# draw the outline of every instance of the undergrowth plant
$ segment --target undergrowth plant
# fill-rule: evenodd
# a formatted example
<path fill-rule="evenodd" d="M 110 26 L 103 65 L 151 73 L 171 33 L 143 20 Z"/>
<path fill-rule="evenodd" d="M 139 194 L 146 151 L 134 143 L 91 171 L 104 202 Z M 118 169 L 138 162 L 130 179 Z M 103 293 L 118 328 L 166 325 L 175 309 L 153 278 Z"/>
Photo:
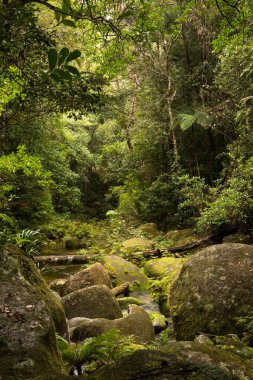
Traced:
<path fill-rule="evenodd" d="M 118 330 L 113 329 L 96 337 L 88 338 L 82 343 L 70 344 L 62 338 L 58 336 L 58 345 L 63 359 L 67 364 L 71 366 L 71 370 L 75 368 L 78 374 L 81 375 L 83 371 L 82 367 L 85 366 L 87 370 L 92 363 L 92 369 L 94 370 L 101 365 L 113 362 L 124 356 L 126 356 L 138 349 L 144 349 L 144 346 L 135 343 L 132 336 L 122 336 Z"/>

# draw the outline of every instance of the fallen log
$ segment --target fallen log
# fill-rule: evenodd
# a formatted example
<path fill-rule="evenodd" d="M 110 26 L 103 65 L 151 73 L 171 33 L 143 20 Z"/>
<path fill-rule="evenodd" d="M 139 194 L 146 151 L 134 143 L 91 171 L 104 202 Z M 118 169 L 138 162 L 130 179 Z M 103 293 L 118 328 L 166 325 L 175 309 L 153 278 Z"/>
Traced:
<path fill-rule="evenodd" d="M 111 290 L 114 296 L 117 297 L 117 296 L 122 294 L 126 297 L 129 296 L 129 287 L 130 283 L 128 282 L 126 282 L 112 289 Z"/>
<path fill-rule="evenodd" d="M 154 249 L 156 250 L 151 250 L 142 252 L 142 255 L 144 258 L 155 257 L 161 258 L 162 257 L 162 253 L 160 249 Z"/>
<path fill-rule="evenodd" d="M 61 265 L 70 264 L 83 264 L 89 262 L 92 258 L 92 256 L 90 255 L 55 255 L 53 256 L 40 256 L 34 257 L 35 262 L 42 265 L 49 264 Z M 93 258 L 94 260 L 94 255 Z"/>
<path fill-rule="evenodd" d="M 208 236 L 210 237 L 206 237 L 200 240 L 193 241 L 192 243 L 180 246 L 168 247 L 168 252 L 172 253 L 181 252 L 185 252 L 196 248 L 201 247 L 209 243 L 212 244 L 214 244 L 214 237 L 212 236 Z"/>

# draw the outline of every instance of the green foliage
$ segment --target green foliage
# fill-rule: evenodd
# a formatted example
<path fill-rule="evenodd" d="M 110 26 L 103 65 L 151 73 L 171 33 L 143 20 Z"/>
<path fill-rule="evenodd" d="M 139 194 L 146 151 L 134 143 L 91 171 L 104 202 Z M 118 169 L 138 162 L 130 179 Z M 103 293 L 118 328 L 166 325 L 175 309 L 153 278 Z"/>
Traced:
<path fill-rule="evenodd" d="M 197 228 L 201 231 L 221 232 L 228 230 L 228 231 L 241 228 L 245 228 L 252 223 L 253 197 L 252 198 L 253 186 L 253 157 L 245 161 L 237 162 L 233 172 L 231 176 L 228 180 L 225 186 L 219 185 L 215 188 L 211 189 L 211 193 L 210 196 L 211 200 L 208 205 L 203 211 L 197 223 Z"/>
<path fill-rule="evenodd" d="M 4 155 L 0 157 L 0 175 L 1 179 L 0 194 L 0 208 L 2 212 L 21 220 L 27 220 L 41 221 L 49 218 L 53 211 L 50 189 L 52 185 L 51 174 L 44 169 L 39 158 L 38 157 L 27 154 L 24 145 L 18 148 L 17 154 L 13 153 L 9 155 Z"/>
<path fill-rule="evenodd" d="M 78 50 L 71 51 L 70 53 L 68 48 L 65 47 L 60 50 L 59 55 L 55 48 L 49 49 L 48 54 L 48 60 L 52 78 L 58 82 L 61 80 L 71 80 L 73 75 L 80 76 L 79 70 L 75 67 L 67 64 L 70 62 L 75 60 L 81 56 L 81 52 Z M 72 22 L 69 20 L 64 20 L 64 24 L 67 21 Z"/>
<path fill-rule="evenodd" d="M 42 237 L 39 230 L 36 230 L 24 229 L 22 231 L 10 236 L 9 241 L 10 242 L 16 245 L 24 251 L 28 256 L 32 257 L 39 254 L 39 251 L 42 245 Z"/>
<path fill-rule="evenodd" d="M 144 347 L 135 343 L 132 336 L 125 337 L 121 335 L 118 330 L 109 330 L 109 331 L 96 337 L 87 339 L 81 344 L 69 344 L 61 338 L 58 338 L 58 346 L 61 352 L 63 360 L 67 362 L 70 365 L 74 366 L 79 365 L 79 366 L 93 361 L 98 362 L 101 366 L 101 363 L 106 364 L 117 360 L 132 353 L 136 350 Z"/>
<path fill-rule="evenodd" d="M 250 346 L 253 347 L 253 316 L 251 315 L 247 316 L 241 317 L 237 319 L 237 325 L 243 332 L 243 341 Z"/>

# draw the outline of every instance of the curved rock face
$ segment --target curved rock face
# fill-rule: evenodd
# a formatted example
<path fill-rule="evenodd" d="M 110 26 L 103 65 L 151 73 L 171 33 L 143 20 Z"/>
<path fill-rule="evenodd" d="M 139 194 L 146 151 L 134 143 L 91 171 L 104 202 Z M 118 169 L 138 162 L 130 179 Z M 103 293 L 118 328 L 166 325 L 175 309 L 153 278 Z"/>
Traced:
<path fill-rule="evenodd" d="M 39 378 L 43 379 L 49 374 L 51 375 L 62 372 L 62 366 L 56 344 L 55 329 L 51 313 L 47 304 L 53 304 L 54 297 L 49 298 L 47 293 L 51 293 L 49 289 L 44 284 L 39 272 L 33 262 L 25 256 L 23 252 L 13 247 L 9 247 L 0 252 L 0 377 L 2 380 L 11 379 L 23 379 L 25 380 Z M 59 328 L 61 327 L 61 323 L 59 319 Z"/>
<path fill-rule="evenodd" d="M 117 286 L 118 285 L 125 283 L 123 282 L 128 282 L 132 284 L 134 283 L 138 283 L 141 287 L 146 287 L 148 284 L 148 280 L 147 276 L 143 274 L 137 266 L 124 259 L 120 257 L 114 256 L 106 256 L 104 265 L 110 272 L 115 278 Z"/>
<path fill-rule="evenodd" d="M 198 344 L 194 342 L 174 342 L 161 350 L 138 350 L 114 364 L 104 366 L 89 377 L 89 380 L 113 380 L 117 379 L 124 380 L 134 379 L 151 380 L 241 380 L 248 380 L 252 379 L 253 369 L 252 363 L 245 363 L 245 360 L 236 355 L 208 346 Z"/>
<path fill-rule="evenodd" d="M 71 339 L 74 341 L 81 341 L 89 337 L 93 337 L 113 329 L 119 330 L 121 334 L 126 336 L 133 335 L 136 342 L 139 343 L 144 343 L 154 339 L 154 329 L 150 318 L 147 312 L 142 308 L 136 305 L 130 305 L 129 308 L 129 314 L 120 319 L 110 320 L 103 318 L 92 319 L 80 321 L 79 325 L 73 329 Z M 75 320 L 72 323 L 70 320 L 70 326 L 72 326 L 79 321 Z"/>
<path fill-rule="evenodd" d="M 228 333 L 240 333 L 237 322 L 238 318 L 243 316 L 252 315 L 253 309 L 253 247 L 248 245 L 230 243 L 211 246 L 204 249 L 193 256 L 184 266 L 179 276 L 171 288 L 170 304 L 174 328 L 178 340 L 189 340 L 193 339 L 195 335 L 203 332 L 216 335 L 222 335 Z"/>
<path fill-rule="evenodd" d="M 62 302 L 67 318 L 69 319 L 77 317 L 96 318 L 101 318 L 114 319 L 122 317 L 122 313 L 119 305 L 116 298 L 113 295 L 110 289 L 105 285 L 96 285 L 83 289 L 77 290 L 69 294 L 62 298 Z"/>
<path fill-rule="evenodd" d="M 106 270 L 101 263 L 96 263 L 83 270 L 78 272 L 72 276 L 65 282 L 60 290 L 60 296 L 64 296 L 72 292 L 95 285 L 106 285 L 110 288 L 112 287 L 110 278 Z"/>

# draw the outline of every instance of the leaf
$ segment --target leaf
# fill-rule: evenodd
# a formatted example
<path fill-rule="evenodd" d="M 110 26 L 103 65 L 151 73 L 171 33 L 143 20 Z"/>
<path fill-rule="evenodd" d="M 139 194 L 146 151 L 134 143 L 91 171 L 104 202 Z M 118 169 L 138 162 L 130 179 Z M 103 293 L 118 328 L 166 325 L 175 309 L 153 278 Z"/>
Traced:
<path fill-rule="evenodd" d="M 66 65 L 65 68 L 72 74 L 78 76 L 80 76 L 80 74 L 79 70 L 75 67 L 70 65 Z"/>
<path fill-rule="evenodd" d="M 71 52 L 68 56 L 66 60 L 66 64 L 67 63 L 80 57 L 81 56 L 81 52 L 79 50 L 75 50 Z"/>
<path fill-rule="evenodd" d="M 59 54 L 58 63 L 58 67 L 62 65 L 62 64 L 65 60 L 69 54 L 69 49 L 67 47 L 63 47 L 65 48 L 62 48 Z"/>
<path fill-rule="evenodd" d="M 76 26 L 75 22 L 69 19 L 66 19 L 62 21 L 61 24 L 65 24 L 63 25 L 68 26 L 76 28 Z"/>
<path fill-rule="evenodd" d="M 60 12 L 56 11 L 54 11 L 55 18 L 58 23 L 60 22 L 62 18 L 62 14 Z"/>
<path fill-rule="evenodd" d="M 48 55 L 48 59 L 50 71 L 52 72 L 56 66 L 57 62 L 57 59 L 58 57 L 56 49 L 52 48 L 50 50 L 49 48 Z"/>
<path fill-rule="evenodd" d="M 67 13 L 71 11 L 71 1 L 69 0 L 63 0 L 62 3 L 62 10 L 63 12 L 67 12 Z"/>
<path fill-rule="evenodd" d="M 180 128 L 184 131 L 185 131 L 191 127 L 196 121 L 196 115 L 186 114 L 178 114 L 177 117 L 177 119 L 179 123 Z"/>
<path fill-rule="evenodd" d="M 61 78 L 59 79 L 66 80 L 72 80 L 72 78 L 71 74 L 67 71 L 60 68 L 57 68 L 55 71 L 55 73 Z"/>
<path fill-rule="evenodd" d="M 51 75 L 52 79 L 53 79 L 58 83 L 60 80 L 59 76 L 55 73 L 52 73 Z"/>

